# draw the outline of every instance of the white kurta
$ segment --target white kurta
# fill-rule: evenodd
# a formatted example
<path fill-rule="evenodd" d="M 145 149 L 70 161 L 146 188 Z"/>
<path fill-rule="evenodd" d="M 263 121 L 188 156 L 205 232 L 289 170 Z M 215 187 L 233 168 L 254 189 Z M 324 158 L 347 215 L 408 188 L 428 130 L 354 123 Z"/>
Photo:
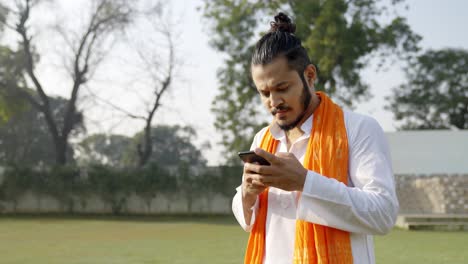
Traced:
<path fill-rule="evenodd" d="M 359 264 L 375 263 L 373 239 L 372 235 L 378 235 L 385 234 L 390 231 L 395 222 L 399 207 L 395 189 L 395 185 L 388 146 L 383 131 L 377 122 L 373 118 L 344 110 L 344 117 L 348 140 L 349 154 L 348 186 L 333 179 L 328 178 L 312 171 L 308 171 L 303 191 L 300 197 L 297 192 L 290 192 L 275 188 L 269 188 L 268 209 L 266 224 L 266 250 L 263 263 L 272 264 L 292 263 L 294 247 L 295 225 L 296 219 L 349 231 L 354 263 Z M 311 131 L 313 119 L 312 115 L 300 128 L 305 133 L 291 146 L 289 151 L 293 154 L 303 163 Z M 244 230 L 250 231 L 255 220 L 258 208 L 258 199 L 253 208 L 252 222 L 246 225 L 243 214 L 241 189 L 239 186 L 232 205 L 233 212 L 237 220 Z M 270 132 L 274 138 L 280 141 L 276 152 L 287 152 L 285 133 L 278 126 L 273 125 Z M 251 149 L 258 147 L 265 133 L 266 127 L 256 134 Z"/>

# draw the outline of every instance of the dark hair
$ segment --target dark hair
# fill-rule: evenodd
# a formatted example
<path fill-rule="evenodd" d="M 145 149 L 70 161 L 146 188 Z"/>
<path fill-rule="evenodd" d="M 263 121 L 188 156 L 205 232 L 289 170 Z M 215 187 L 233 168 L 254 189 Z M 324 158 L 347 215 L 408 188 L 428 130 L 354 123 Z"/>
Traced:
<path fill-rule="evenodd" d="M 303 80 L 303 73 L 306 68 L 311 62 L 305 48 L 301 44 L 301 40 L 293 34 L 295 33 L 296 26 L 286 14 L 279 12 L 274 18 L 275 21 L 270 22 L 271 27 L 268 33 L 265 34 L 256 44 L 251 61 L 252 65 L 265 65 L 269 63 L 279 56 L 285 56 L 287 59 L 289 67 L 297 71 Z"/>

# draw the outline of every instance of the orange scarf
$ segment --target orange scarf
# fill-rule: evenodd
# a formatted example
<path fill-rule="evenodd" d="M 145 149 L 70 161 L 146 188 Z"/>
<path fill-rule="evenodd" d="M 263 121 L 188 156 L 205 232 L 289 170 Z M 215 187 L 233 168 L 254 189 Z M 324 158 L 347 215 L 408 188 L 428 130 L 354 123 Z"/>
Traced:
<path fill-rule="evenodd" d="M 320 174 L 337 180 L 347 185 L 348 159 L 348 144 L 343 112 L 341 108 L 332 102 L 328 96 L 320 91 L 316 94 L 322 99 L 319 107 L 314 111 L 312 131 L 308 144 L 306 155 L 304 159 L 304 167 Z M 337 263 L 344 264 L 353 263 L 352 253 L 349 232 L 300 220 L 296 220 L 296 227 L 294 257 L 293 264 L 307 264 L 311 263 L 326 264 L 333 264 Z M 245 257 L 245 264 L 261 264 L 265 251 L 265 229 L 268 205 L 268 188 L 259 195 L 259 208 L 257 218 L 250 234 Z M 275 153 L 279 142 L 272 137 L 269 128 L 262 140 L 260 147 L 271 153 Z"/>

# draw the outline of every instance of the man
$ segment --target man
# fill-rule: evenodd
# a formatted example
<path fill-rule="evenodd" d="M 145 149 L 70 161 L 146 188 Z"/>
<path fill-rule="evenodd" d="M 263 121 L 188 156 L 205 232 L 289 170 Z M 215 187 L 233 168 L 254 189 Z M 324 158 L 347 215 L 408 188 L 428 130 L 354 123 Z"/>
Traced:
<path fill-rule="evenodd" d="M 333 103 L 325 93 L 315 92 L 314 83 L 317 75 L 315 66 L 311 63 L 299 39 L 294 35 L 295 27 L 286 15 L 279 13 L 271 24 L 271 30 L 257 42 L 252 58 L 251 74 L 263 103 L 274 117 L 273 123 L 256 134 L 251 149 L 271 163 L 267 166 L 245 162 L 242 182 L 233 200 L 233 211 L 239 223 L 250 235 L 245 257 L 245 263 L 355 263 L 362 264 L 375 262 L 372 235 L 388 233 L 393 227 L 398 210 L 398 204 L 388 148 L 382 129 L 374 119 L 344 110 Z"/>

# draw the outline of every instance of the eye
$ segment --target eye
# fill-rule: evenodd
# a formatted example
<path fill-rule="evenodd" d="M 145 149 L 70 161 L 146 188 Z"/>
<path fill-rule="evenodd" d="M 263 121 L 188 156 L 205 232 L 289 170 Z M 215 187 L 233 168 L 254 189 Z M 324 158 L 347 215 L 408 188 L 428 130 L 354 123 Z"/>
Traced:
<path fill-rule="evenodd" d="M 265 97 L 269 97 L 270 96 L 270 92 L 268 91 L 263 90 L 259 92 L 261 93 L 261 95 Z"/>
<path fill-rule="evenodd" d="M 282 87 L 277 90 L 280 92 L 286 92 L 289 88 L 289 86 L 284 86 L 286 87 Z"/>

